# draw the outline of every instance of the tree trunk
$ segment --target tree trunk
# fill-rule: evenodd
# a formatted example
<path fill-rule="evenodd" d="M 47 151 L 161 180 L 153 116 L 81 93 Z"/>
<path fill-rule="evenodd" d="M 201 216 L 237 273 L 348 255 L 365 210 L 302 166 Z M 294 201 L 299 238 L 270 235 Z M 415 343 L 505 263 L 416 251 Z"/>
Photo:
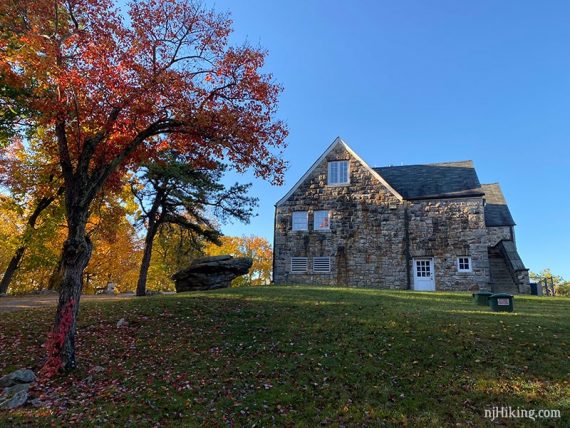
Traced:
<path fill-rule="evenodd" d="M 147 234 L 145 238 L 145 246 L 137 283 L 136 296 L 146 296 L 146 284 L 151 258 L 154 239 L 157 232 L 164 219 L 166 212 L 164 208 L 159 212 L 160 208 L 165 200 L 166 194 L 165 189 L 159 188 L 156 192 L 151 208 L 147 213 L 148 223 Z"/>
<path fill-rule="evenodd" d="M 0 283 L 0 295 L 7 293 L 9 286 L 16 271 L 19 267 L 19 265 L 23 257 L 26 247 L 22 246 L 17 249 L 8 266 L 4 274 Z"/>
<path fill-rule="evenodd" d="M 68 237 L 64 244 L 61 259 L 61 286 L 58 306 L 54 324 L 48 345 L 48 365 L 57 369 L 67 371 L 76 368 L 75 345 L 76 324 L 83 281 L 83 272 L 91 258 L 92 250 L 92 242 L 86 234 L 86 226 L 88 215 L 88 209 L 74 206 L 74 210 L 68 213 Z"/>
<path fill-rule="evenodd" d="M 138 279 L 137 283 L 136 296 L 146 296 L 146 285 L 147 279 L 152 253 L 153 244 L 156 233 L 158 229 L 158 225 L 154 222 L 150 222 L 146 237 L 145 238 L 145 245 Z"/>

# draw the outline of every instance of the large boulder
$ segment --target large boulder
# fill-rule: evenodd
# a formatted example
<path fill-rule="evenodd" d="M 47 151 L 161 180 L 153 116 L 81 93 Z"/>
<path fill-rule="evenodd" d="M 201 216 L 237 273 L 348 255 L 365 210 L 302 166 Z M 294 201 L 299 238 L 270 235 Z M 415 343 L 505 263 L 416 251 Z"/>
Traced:
<path fill-rule="evenodd" d="M 36 378 L 34 372 L 28 369 L 19 369 L 4 376 L 0 377 L 0 388 L 6 387 L 10 387 L 17 384 L 26 384 L 35 382 Z"/>
<path fill-rule="evenodd" d="M 29 386 L 24 390 L 20 390 L 12 394 L 7 388 L 1 396 L 0 394 L 0 409 L 5 410 L 10 410 L 15 409 L 22 406 L 27 402 L 28 398 L 28 390 Z"/>
<path fill-rule="evenodd" d="M 35 382 L 36 378 L 35 374 L 31 370 L 25 369 L 19 369 L 7 375 L 0 377 L 0 388 L 2 388 L 0 395 L 0 409 L 4 409 L 8 410 L 17 408 L 22 406 L 28 401 L 28 391 L 31 385 Z"/>
<path fill-rule="evenodd" d="M 176 292 L 194 291 L 216 289 L 229 287 L 232 280 L 241 275 L 247 274 L 253 263 L 253 259 L 246 257 L 241 257 L 235 258 L 227 254 L 222 256 L 216 256 L 199 258 L 192 261 L 189 267 L 182 270 L 173 275 L 172 278 L 175 282 Z"/>

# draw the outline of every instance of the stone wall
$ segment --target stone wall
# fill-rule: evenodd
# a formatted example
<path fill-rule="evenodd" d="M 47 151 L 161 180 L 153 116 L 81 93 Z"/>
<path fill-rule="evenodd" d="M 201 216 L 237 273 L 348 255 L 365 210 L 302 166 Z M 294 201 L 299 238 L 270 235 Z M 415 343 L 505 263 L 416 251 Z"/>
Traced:
<path fill-rule="evenodd" d="M 497 227 L 487 227 L 488 246 L 493 247 L 502 240 L 512 240 L 511 227 L 509 226 L 499 226 Z"/>
<path fill-rule="evenodd" d="M 405 248 L 404 204 L 396 197 L 364 166 L 339 144 L 286 201 L 276 208 L 274 280 L 278 284 L 312 284 L 388 288 L 407 288 Z M 327 162 L 335 160 L 349 160 L 350 185 L 327 186 Z M 313 213 L 317 210 L 331 210 L 331 231 L 313 231 Z M 292 231 L 292 215 L 293 211 L 309 211 L 309 231 Z M 320 256 L 331 256 L 331 274 L 311 273 L 312 259 Z M 309 257 L 309 272 L 305 274 L 290 273 L 291 257 Z"/>
<path fill-rule="evenodd" d="M 529 294 L 531 293 L 529 271 L 527 270 L 520 270 L 516 272 L 516 279 L 519 293 L 525 294 Z"/>
<path fill-rule="evenodd" d="M 483 198 L 479 197 L 414 201 L 401 201 L 340 144 L 321 162 L 288 199 L 276 208 L 274 254 L 274 280 L 276 284 L 312 284 L 404 289 L 413 287 L 413 257 L 429 257 L 434 259 L 436 290 L 458 290 L 489 289 L 489 263 L 487 250 L 490 240 L 501 239 L 506 230 L 488 230 L 485 226 Z M 335 160 L 349 160 L 350 182 L 347 186 L 327 186 L 327 164 Z M 316 210 L 331 210 L 331 231 L 317 231 L 313 229 L 313 215 Z M 292 231 L 292 215 L 293 211 L 309 211 L 309 231 Z M 311 272 L 313 257 L 331 256 L 331 272 L 325 274 Z M 303 274 L 291 272 L 291 257 L 307 257 L 309 270 Z M 459 256 L 471 256 L 472 272 L 458 272 L 457 260 Z"/>
<path fill-rule="evenodd" d="M 489 280 L 489 265 L 487 247 L 487 232 L 485 226 L 483 200 L 479 197 L 457 199 L 417 201 L 412 203 L 409 212 L 409 221 L 410 257 L 430 257 L 434 258 L 436 290 L 471 290 L 476 288 L 487 289 Z M 458 256 L 470 256 L 472 263 L 472 272 L 458 272 L 457 261 Z"/>

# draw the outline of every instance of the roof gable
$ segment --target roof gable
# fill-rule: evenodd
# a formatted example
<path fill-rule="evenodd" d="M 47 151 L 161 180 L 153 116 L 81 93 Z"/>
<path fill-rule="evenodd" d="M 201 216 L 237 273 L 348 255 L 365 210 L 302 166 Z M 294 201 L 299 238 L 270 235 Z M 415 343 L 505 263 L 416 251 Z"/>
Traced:
<path fill-rule="evenodd" d="M 359 156 L 338 136 L 333 142 L 317 160 L 312 165 L 309 169 L 297 182 L 282 199 L 277 202 L 276 206 L 280 206 L 289 199 L 305 180 L 309 178 L 315 169 L 326 159 L 327 155 L 339 145 L 340 145 L 356 160 L 371 173 L 371 175 L 375 178 L 391 192 L 395 196 L 402 201 L 404 199 L 379 173 L 372 168 Z"/>
<path fill-rule="evenodd" d="M 396 166 L 373 168 L 382 176 L 407 200 L 440 198 L 459 197 L 482 196 L 484 193 L 482 189 L 472 161 L 468 161 L 437 163 L 417 165 Z"/>
<path fill-rule="evenodd" d="M 412 200 L 469 197 L 484 197 L 486 201 L 485 208 L 485 218 L 486 226 L 514 226 L 515 223 L 511 215 L 502 192 L 498 184 L 489 184 L 481 185 L 473 164 L 472 160 L 416 165 L 395 166 L 372 168 L 345 143 L 341 138 L 337 137 L 332 143 L 276 205 L 280 206 L 290 198 L 293 194 L 311 175 L 320 164 L 325 161 L 328 155 L 340 145 L 390 192 L 400 200 Z"/>

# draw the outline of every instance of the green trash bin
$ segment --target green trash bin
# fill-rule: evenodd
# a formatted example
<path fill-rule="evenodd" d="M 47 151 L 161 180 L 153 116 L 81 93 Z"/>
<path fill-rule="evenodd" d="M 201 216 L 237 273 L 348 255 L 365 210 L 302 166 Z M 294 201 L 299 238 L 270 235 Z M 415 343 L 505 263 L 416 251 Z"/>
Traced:
<path fill-rule="evenodd" d="M 514 296 L 510 294 L 506 293 L 496 293 L 489 296 L 489 305 L 492 310 L 498 312 L 513 312 L 514 308 L 513 299 L 514 301 Z"/>
<path fill-rule="evenodd" d="M 474 304 L 481 306 L 488 306 L 489 304 L 489 300 L 488 302 L 489 297 L 493 294 L 492 292 L 484 291 L 479 291 L 481 292 L 473 293 Z"/>

